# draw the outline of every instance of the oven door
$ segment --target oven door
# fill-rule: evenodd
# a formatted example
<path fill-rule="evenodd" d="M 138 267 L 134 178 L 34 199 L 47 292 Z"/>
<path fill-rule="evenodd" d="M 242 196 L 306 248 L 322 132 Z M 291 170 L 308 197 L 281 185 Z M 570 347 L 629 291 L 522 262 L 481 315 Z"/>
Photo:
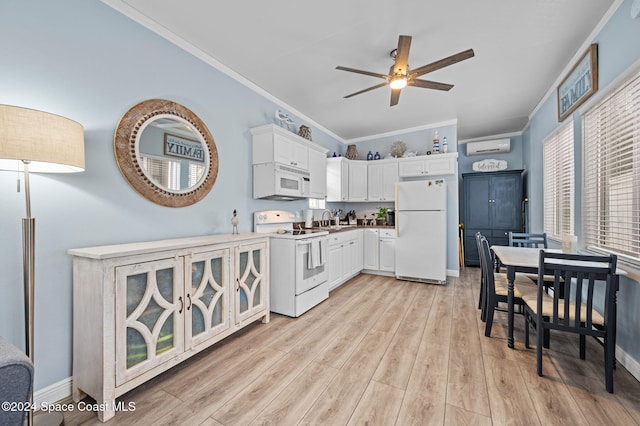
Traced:
<path fill-rule="evenodd" d="M 325 235 L 324 237 L 315 237 L 302 239 L 296 241 L 296 259 L 295 263 L 296 275 L 295 292 L 297 296 L 327 281 L 328 277 L 327 260 L 327 248 L 328 240 Z"/>

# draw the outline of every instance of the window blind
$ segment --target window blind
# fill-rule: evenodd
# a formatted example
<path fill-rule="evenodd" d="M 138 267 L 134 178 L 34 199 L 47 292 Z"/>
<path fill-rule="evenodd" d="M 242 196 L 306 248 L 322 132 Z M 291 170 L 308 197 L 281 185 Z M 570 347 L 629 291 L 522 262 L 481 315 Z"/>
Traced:
<path fill-rule="evenodd" d="M 203 164 L 190 162 L 189 165 L 189 178 L 188 187 L 191 188 L 195 186 L 199 182 L 202 177 L 204 173 L 204 168 Z"/>
<path fill-rule="evenodd" d="M 584 114 L 583 121 L 584 156 L 583 235 L 587 248 L 604 250 L 618 254 L 622 260 L 640 266 L 640 75 L 640 71 Z"/>
<path fill-rule="evenodd" d="M 563 234 L 573 234 L 574 228 L 574 148 L 573 120 L 569 120 L 543 141 L 543 182 L 544 204 L 544 231 L 549 238 L 560 240 Z"/>
<path fill-rule="evenodd" d="M 163 187 L 170 190 L 180 190 L 180 163 L 176 161 L 172 161 L 163 159 L 158 159 L 147 156 L 141 156 L 141 163 L 146 172 L 152 179 Z"/>

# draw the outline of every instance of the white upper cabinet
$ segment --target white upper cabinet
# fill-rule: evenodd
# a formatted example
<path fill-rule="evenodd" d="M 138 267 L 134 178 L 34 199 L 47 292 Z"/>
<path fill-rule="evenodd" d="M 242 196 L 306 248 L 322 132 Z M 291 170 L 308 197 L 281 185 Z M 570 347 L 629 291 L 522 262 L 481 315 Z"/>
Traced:
<path fill-rule="evenodd" d="M 308 158 L 309 152 L 308 147 L 291 138 L 276 134 L 274 137 L 273 149 L 274 153 L 274 161 L 283 164 L 292 166 L 306 170 L 308 170 L 309 165 Z"/>
<path fill-rule="evenodd" d="M 368 171 L 368 201 L 395 201 L 395 183 L 399 181 L 398 172 L 398 161 L 394 159 L 392 160 L 380 160 L 367 163 Z"/>
<path fill-rule="evenodd" d="M 326 177 L 327 173 L 327 159 L 325 153 L 311 148 L 308 150 L 310 181 L 310 198 L 324 198 L 327 194 L 327 181 Z"/>
<path fill-rule="evenodd" d="M 458 153 L 449 153 L 445 154 L 436 154 L 428 156 L 423 156 L 403 158 L 398 159 L 398 173 L 399 177 L 415 177 L 438 176 L 451 175 L 455 174 L 455 164 Z"/>
<path fill-rule="evenodd" d="M 349 163 L 349 201 L 367 201 L 368 197 L 367 174 L 367 163 L 360 161 L 354 161 Z"/>
<path fill-rule="evenodd" d="M 334 202 L 345 201 L 349 201 L 349 165 L 350 161 L 342 157 L 333 157 L 327 159 L 327 168 L 326 181 L 327 201 Z"/>
<path fill-rule="evenodd" d="M 322 152 L 326 156 L 327 149 L 308 140 L 294 133 L 272 124 L 250 129 L 253 139 L 253 153 L 252 164 L 259 164 L 275 162 L 286 165 L 309 171 L 310 166 L 309 161 L 309 154 L 311 150 Z"/>

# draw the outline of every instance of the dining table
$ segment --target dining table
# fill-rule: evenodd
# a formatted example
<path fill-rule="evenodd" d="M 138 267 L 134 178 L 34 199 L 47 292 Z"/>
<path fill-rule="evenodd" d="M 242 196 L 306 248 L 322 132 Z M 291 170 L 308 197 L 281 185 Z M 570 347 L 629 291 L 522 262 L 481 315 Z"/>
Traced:
<path fill-rule="evenodd" d="M 507 303 L 508 323 L 508 334 L 507 339 L 508 347 L 514 349 L 514 281 L 517 272 L 525 273 L 538 274 L 540 250 L 558 253 L 564 252 L 560 249 L 549 249 L 530 247 L 522 247 L 494 245 L 491 248 L 499 261 L 500 265 L 506 268 L 508 283 Z M 614 287 L 617 293 L 619 286 L 619 276 L 626 275 L 625 271 L 617 267 L 614 279 Z M 614 343 L 615 341 L 615 323 L 613 329 Z"/>

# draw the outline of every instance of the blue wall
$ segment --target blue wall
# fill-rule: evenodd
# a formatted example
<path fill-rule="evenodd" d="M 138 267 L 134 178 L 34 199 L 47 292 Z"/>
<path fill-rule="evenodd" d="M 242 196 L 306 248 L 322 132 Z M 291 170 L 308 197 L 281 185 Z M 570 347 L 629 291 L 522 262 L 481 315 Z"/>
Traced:
<path fill-rule="evenodd" d="M 633 0 L 625 0 L 600 32 L 592 41 L 598 44 L 599 91 L 573 114 L 574 125 L 576 198 L 575 229 L 580 244 L 582 231 L 581 193 L 583 172 L 582 155 L 582 122 L 580 113 L 597 101 L 614 86 L 613 82 L 633 69 L 639 69 L 640 49 L 640 19 L 630 19 L 629 11 Z M 560 125 L 557 119 L 557 104 L 554 92 L 544 102 L 532 118 L 528 127 L 523 133 L 523 159 L 528 170 L 529 218 L 531 232 L 543 232 L 542 141 Z M 617 356 L 628 359 L 622 364 L 631 365 L 637 376 L 640 371 L 640 341 L 638 333 L 640 329 L 640 282 L 640 271 L 629 270 L 630 277 L 622 277 L 618 296 L 618 326 L 617 345 L 622 351 L 618 351 Z"/>
<path fill-rule="evenodd" d="M 72 355 L 72 264 L 66 250 L 71 248 L 217 233 L 231 233 L 230 217 L 235 208 L 239 212 L 241 232 L 252 231 L 253 211 L 273 208 L 296 210 L 306 208 L 306 201 L 282 202 L 251 199 L 251 139 L 249 128 L 273 122 L 274 110 L 282 108 L 98 1 L 3 0 L 0 4 L 0 49 L 3 65 L 0 69 L 0 103 L 40 109 L 76 120 L 85 126 L 86 172 L 67 175 L 32 175 L 32 209 L 36 222 L 36 311 L 35 338 L 36 367 L 35 388 L 39 389 L 70 377 Z M 113 152 L 113 135 L 120 117 L 134 104 L 150 98 L 165 98 L 181 103 L 196 113 L 207 125 L 215 140 L 219 154 L 219 174 L 215 185 L 207 197 L 193 206 L 177 209 L 165 208 L 147 201 L 130 188 L 118 169 Z M 23 348 L 23 322 L 21 252 L 21 218 L 25 216 L 24 194 L 15 192 L 18 173 L 2 171 L 0 175 L 0 323 L 0 335 Z M 341 147 L 342 143 L 312 127 L 314 141 L 333 151 Z M 299 125 L 304 121 L 294 117 Z"/>

